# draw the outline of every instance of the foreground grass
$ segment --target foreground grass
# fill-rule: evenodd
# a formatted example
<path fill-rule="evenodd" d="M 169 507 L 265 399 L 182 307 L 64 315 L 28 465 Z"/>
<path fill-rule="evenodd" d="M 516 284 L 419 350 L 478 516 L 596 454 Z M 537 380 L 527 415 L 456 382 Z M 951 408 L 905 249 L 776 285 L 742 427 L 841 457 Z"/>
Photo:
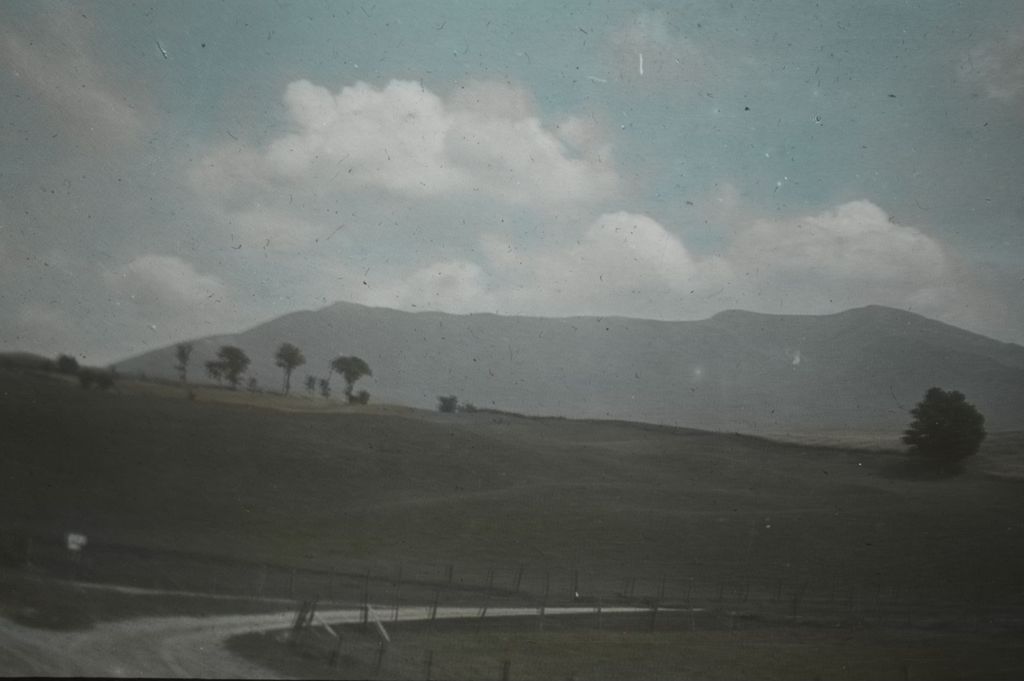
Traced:
<path fill-rule="evenodd" d="M 247 635 L 230 640 L 231 649 L 283 675 L 299 677 L 427 679 L 428 658 L 431 679 L 502 679 L 503 663 L 508 662 L 509 679 L 544 679 L 759 679 L 770 680 L 807 679 L 1018 679 L 1024 672 L 1024 645 L 1017 636 L 923 632 L 873 631 L 783 626 L 742 628 L 735 630 L 688 631 L 686 622 L 663 621 L 657 631 L 644 631 L 636 620 L 607 618 L 601 631 L 572 618 L 548 618 L 543 632 L 532 621 L 496 620 L 482 627 L 470 621 L 392 626 L 392 643 L 378 665 L 379 645 L 372 633 L 357 626 L 345 627 L 337 664 L 328 664 L 337 642 L 325 634 L 314 632 L 291 644 L 282 631 Z"/>
<path fill-rule="evenodd" d="M 240 405 L 186 399 L 180 389 L 125 386 L 122 395 L 85 391 L 66 381 L 0 370 L 1 529 L 60 538 L 68 531 L 85 532 L 93 544 L 115 542 L 357 573 L 356 561 L 392 572 L 444 575 L 446 565 L 480 585 L 494 569 L 498 586 L 507 586 L 518 566 L 526 566 L 523 588 L 536 595 L 544 590 L 547 572 L 558 572 L 552 590 L 565 597 L 569 570 L 579 568 L 582 595 L 608 595 L 634 576 L 645 585 L 633 595 L 653 598 L 661 578 L 669 581 L 668 599 L 686 598 L 691 580 L 700 599 L 754 580 L 767 591 L 783 580 L 787 598 L 808 581 L 821 597 L 855 588 L 854 596 L 928 599 L 928 595 L 1003 603 L 1020 598 L 1024 559 L 1024 487 L 973 472 L 954 479 L 922 481 L 897 474 L 900 457 L 891 454 L 782 444 L 754 438 L 626 423 L 522 418 L 492 414 L 441 415 L 407 410 L 342 410 L 336 413 L 291 412 L 240 396 Z M 160 567 L 155 559 L 136 568 L 146 579 Z M 255 586 L 260 576 L 254 570 L 245 583 Z"/>

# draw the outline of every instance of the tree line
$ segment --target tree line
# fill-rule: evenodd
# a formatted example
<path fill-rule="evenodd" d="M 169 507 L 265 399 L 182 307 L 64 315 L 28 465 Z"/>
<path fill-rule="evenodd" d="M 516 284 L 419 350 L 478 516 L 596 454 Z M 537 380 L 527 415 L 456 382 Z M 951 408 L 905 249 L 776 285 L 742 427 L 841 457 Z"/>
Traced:
<path fill-rule="evenodd" d="M 311 396 L 318 391 L 325 399 L 331 395 L 330 381 L 333 374 L 341 375 L 345 382 L 344 394 L 349 404 L 367 404 L 371 395 L 365 390 L 355 391 L 355 384 L 361 378 L 373 375 L 370 367 L 364 360 L 356 356 L 338 356 L 329 362 L 326 377 L 306 375 L 305 386 Z M 216 358 L 204 363 L 207 376 L 221 384 L 226 382 L 231 389 L 237 390 L 252 361 L 241 347 L 230 345 L 223 345 L 217 351 Z M 288 395 L 291 389 L 291 378 L 295 369 L 306 364 L 306 359 L 302 351 L 292 343 L 283 342 L 274 354 L 275 365 L 283 370 L 281 394 Z M 175 368 L 182 383 L 188 383 L 188 371 L 194 347 L 191 342 L 177 344 L 175 351 Z M 258 390 L 256 379 L 252 376 L 249 381 L 249 390 Z"/>
<path fill-rule="evenodd" d="M 987 435 L 984 416 L 960 391 L 931 387 L 910 413 L 913 418 L 901 438 L 908 452 L 938 470 L 949 473 L 958 473 L 964 461 L 976 454 Z M 366 390 L 355 391 L 355 384 L 360 378 L 373 375 L 370 366 L 358 356 L 339 356 L 329 361 L 327 377 L 320 377 L 308 374 L 305 379 L 305 389 L 311 396 L 319 392 L 325 399 L 331 396 L 330 378 L 337 372 L 345 382 L 344 394 L 349 404 L 367 404 L 371 396 Z M 226 381 L 232 389 L 237 389 L 252 361 L 238 346 L 224 345 L 219 348 L 216 358 L 205 363 L 207 376 L 221 383 Z M 61 354 L 43 369 L 76 376 L 83 388 L 97 387 L 104 390 L 113 388 L 116 374 L 112 367 L 107 369 L 83 366 L 71 355 Z M 300 348 L 286 341 L 280 345 L 274 355 L 275 365 L 283 370 L 282 394 L 289 395 L 293 371 L 306 363 L 306 359 Z M 187 385 L 189 367 L 194 347 L 189 341 L 177 345 L 175 349 L 175 368 L 182 383 Z M 472 403 L 461 404 L 455 394 L 438 396 L 438 410 L 443 413 L 470 412 L 479 411 Z M 249 383 L 250 390 L 258 390 L 254 376 Z"/>

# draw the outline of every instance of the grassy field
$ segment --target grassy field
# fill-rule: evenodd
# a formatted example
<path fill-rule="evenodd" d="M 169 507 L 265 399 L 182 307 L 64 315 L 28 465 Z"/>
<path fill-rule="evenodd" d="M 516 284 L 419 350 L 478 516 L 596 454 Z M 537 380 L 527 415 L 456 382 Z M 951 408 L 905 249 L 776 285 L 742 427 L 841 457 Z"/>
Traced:
<path fill-rule="evenodd" d="M 284 631 L 239 636 L 228 643 L 232 649 L 287 677 L 422 679 L 430 677 L 444 679 L 502 679 L 503 665 L 507 662 L 509 679 L 574 679 L 599 681 L 624 678 L 659 679 L 761 679 L 767 681 L 798 679 L 846 680 L 865 679 L 1018 679 L 1024 671 L 1019 636 L 948 632 L 817 628 L 745 622 L 737 627 L 700 625 L 702 629 L 692 632 L 688 616 L 660 618 L 656 631 L 648 629 L 646 617 L 605 617 L 602 630 L 595 629 L 593 618 L 548 618 L 542 632 L 533 620 L 522 618 L 497 619 L 482 625 L 458 621 L 391 626 L 392 641 L 381 658 L 377 637 L 357 624 L 341 629 L 343 640 L 335 664 L 330 663 L 337 641 L 321 631 L 309 633 L 291 642 Z"/>
<path fill-rule="evenodd" d="M 877 625 L 961 619 L 999 631 L 1018 627 L 1024 608 L 1024 483 L 991 474 L 975 463 L 961 477 L 937 478 L 914 470 L 899 453 L 813 444 L 787 444 L 751 437 L 630 423 L 531 418 L 492 413 L 442 414 L 388 406 L 350 407 L 324 401 L 201 388 L 190 401 L 180 386 L 121 381 L 119 393 L 88 392 L 61 377 L 0 370 L 0 425 L 3 533 L 60 539 L 67 530 L 88 534 L 91 547 L 115 544 L 346 573 L 350 596 L 371 589 L 370 599 L 428 602 L 437 584 L 471 587 L 490 598 L 521 577 L 521 600 L 564 602 L 578 592 L 580 602 L 627 600 L 682 604 L 745 603 L 745 607 L 808 615 L 839 609 L 862 613 Z M 96 578 L 164 584 L 153 575 L 171 569 L 157 557 L 109 562 Z M 994 436 L 991 461 L 1011 462 L 1022 454 L 1019 435 Z M 242 580 L 225 573 L 220 583 L 250 594 L 267 580 L 255 569 Z M 211 563 L 194 562 L 177 574 L 204 572 Z M 444 590 L 443 604 L 455 603 L 456 596 Z M 360 588 L 359 572 L 375 575 Z"/>

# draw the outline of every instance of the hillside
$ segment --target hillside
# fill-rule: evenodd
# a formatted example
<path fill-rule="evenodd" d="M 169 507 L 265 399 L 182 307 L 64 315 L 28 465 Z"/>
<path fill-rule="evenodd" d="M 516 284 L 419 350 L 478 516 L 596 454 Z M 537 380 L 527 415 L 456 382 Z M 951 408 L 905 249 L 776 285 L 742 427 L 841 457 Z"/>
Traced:
<path fill-rule="evenodd" d="M 1021 484 L 970 472 L 962 478 L 923 481 L 900 475 L 899 455 L 787 445 L 754 438 L 632 423 L 523 418 L 497 414 L 457 414 L 353 408 L 337 413 L 297 412 L 152 395 L 123 382 L 120 394 L 81 390 L 69 379 L 0 371 L 0 432 L 4 433 L 2 517 L 4 530 L 59 536 L 68 531 L 84 532 L 92 542 L 117 542 L 335 569 L 353 559 L 457 565 L 460 569 L 520 565 L 559 568 L 575 565 L 618 579 L 625 573 L 711 580 L 726 575 L 873 581 L 881 573 L 889 583 L 945 588 L 979 581 L 1016 588 L 1024 555 Z"/>
<path fill-rule="evenodd" d="M 355 354 L 369 361 L 375 375 L 361 383 L 380 401 L 433 409 L 439 394 L 456 394 L 464 402 L 534 414 L 623 419 L 737 432 L 900 430 L 908 420 L 907 410 L 933 385 L 962 390 L 983 411 L 991 430 L 1024 430 L 1024 347 L 1003 343 L 910 313 L 875 306 L 822 316 L 786 316 L 727 311 L 703 321 L 665 322 L 635 319 L 585 317 L 562 319 L 404 312 L 339 303 L 319 310 L 291 313 L 238 334 L 197 339 L 191 374 L 200 381 L 203 365 L 223 343 L 241 346 L 254 361 L 250 372 L 262 385 L 277 389 L 282 376 L 273 363 L 273 352 L 284 340 L 300 346 L 308 360 L 292 380 L 298 390 L 305 374 L 326 375 L 329 359 L 340 354 Z M 120 371 L 173 378 L 173 348 L 169 347 L 118 363 Z"/>

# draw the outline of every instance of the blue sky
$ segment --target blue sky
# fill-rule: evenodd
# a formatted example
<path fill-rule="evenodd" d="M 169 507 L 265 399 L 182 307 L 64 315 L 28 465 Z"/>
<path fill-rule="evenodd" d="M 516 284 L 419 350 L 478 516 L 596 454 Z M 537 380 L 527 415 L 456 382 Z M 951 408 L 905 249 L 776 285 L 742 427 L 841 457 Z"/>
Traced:
<path fill-rule="evenodd" d="M 242 328 L 285 312 L 346 300 L 401 309 L 543 315 L 608 314 L 694 320 L 731 307 L 783 313 L 826 313 L 873 302 L 902 307 L 1008 341 L 1024 342 L 1024 308 L 1019 301 L 1024 250 L 1024 6 L 1016 2 L 741 2 L 671 3 L 171 3 L 4 3 L 0 9 L 0 347 L 78 353 L 99 364 L 184 338 Z"/>

